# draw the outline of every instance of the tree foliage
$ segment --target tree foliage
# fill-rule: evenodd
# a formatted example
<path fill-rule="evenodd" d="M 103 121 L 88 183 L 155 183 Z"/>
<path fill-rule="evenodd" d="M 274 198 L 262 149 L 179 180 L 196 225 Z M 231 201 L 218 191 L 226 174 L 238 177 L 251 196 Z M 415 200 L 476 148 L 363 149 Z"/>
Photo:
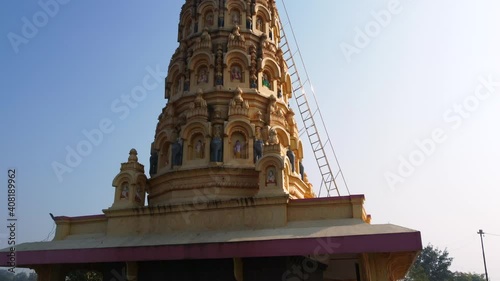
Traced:
<path fill-rule="evenodd" d="M 449 269 L 452 263 L 453 259 L 449 254 L 447 250 L 442 251 L 429 244 L 428 246 L 424 248 L 411 268 L 407 276 L 404 280 L 407 281 L 485 281 L 484 275 L 481 275 L 473 273 L 453 272 Z"/>
<path fill-rule="evenodd" d="M 475 273 L 471 273 L 455 272 L 454 277 L 454 281 L 485 281 L 485 275 L 483 274 L 480 275 Z"/>

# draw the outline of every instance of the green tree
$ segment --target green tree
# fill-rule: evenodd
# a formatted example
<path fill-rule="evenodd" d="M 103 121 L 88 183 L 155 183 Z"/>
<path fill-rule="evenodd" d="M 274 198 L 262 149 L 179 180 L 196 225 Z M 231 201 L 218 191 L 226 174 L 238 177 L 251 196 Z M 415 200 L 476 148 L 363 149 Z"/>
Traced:
<path fill-rule="evenodd" d="M 485 276 L 474 273 L 452 272 L 448 269 L 451 265 L 453 258 L 450 257 L 447 250 L 442 251 L 429 244 L 428 246 L 424 248 L 413 265 L 410 269 L 404 281 L 485 281 Z"/>
<path fill-rule="evenodd" d="M 447 250 L 442 251 L 436 248 L 429 244 L 428 246 L 424 248 L 411 268 L 407 276 L 406 281 L 454 281 L 454 275 L 449 269 L 452 262 L 453 258 L 449 257 L 449 254 Z"/>
<path fill-rule="evenodd" d="M 454 275 L 454 281 L 486 281 L 485 276 L 484 274 L 468 273 L 459 272 L 455 272 Z"/>

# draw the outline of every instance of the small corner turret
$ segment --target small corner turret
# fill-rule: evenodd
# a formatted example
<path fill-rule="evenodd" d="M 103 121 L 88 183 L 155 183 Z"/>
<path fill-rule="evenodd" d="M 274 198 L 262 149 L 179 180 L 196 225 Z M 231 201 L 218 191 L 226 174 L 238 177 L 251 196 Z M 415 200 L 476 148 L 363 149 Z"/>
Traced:
<path fill-rule="evenodd" d="M 120 171 L 113 181 L 111 186 L 115 187 L 115 192 L 114 201 L 110 209 L 121 209 L 126 208 L 141 207 L 145 205 L 145 196 L 148 188 L 147 183 L 147 178 L 144 172 L 144 166 L 138 162 L 137 152 L 135 149 L 131 149 L 129 153 L 128 161 L 121 164 Z"/>

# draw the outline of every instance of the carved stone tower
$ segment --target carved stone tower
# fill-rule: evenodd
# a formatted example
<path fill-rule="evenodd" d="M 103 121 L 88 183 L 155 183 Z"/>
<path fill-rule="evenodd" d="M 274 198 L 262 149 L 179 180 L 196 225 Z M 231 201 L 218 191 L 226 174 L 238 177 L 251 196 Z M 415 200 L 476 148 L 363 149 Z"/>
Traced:
<path fill-rule="evenodd" d="M 187 0 L 181 9 L 178 36 L 179 46 L 171 58 L 165 88 L 165 98 L 169 100 L 160 115 L 152 148 L 148 203 L 153 205 L 250 197 L 287 195 L 293 199 L 314 197 L 311 184 L 306 179 L 302 166 L 303 151 L 292 109 L 288 105 L 292 92 L 290 76 L 280 48 L 280 23 L 274 0 Z"/>

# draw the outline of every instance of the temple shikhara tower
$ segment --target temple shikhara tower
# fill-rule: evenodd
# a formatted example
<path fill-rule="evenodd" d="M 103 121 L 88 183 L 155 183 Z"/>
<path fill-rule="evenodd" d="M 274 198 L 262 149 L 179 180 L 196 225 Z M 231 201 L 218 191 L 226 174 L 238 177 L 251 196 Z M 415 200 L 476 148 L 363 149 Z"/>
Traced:
<path fill-rule="evenodd" d="M 165 83 L 165 106 L 159 115 L 150 152 L 141 151 L 141 155 L 150 154 L 149 159 L 139 157 L 135 148 L 129 151 L 111 185 L 115 192 L 102 214 L 79 217 L 56 216 L 57 229 L 53 241 L 20 244 L 16 249 L 17 266 L 35 269 L 41 281 L 62 281 L 75 270 L 94 271 L 105 280 L 221 280 L 242 281 L 265 280 L 294 280 L 367 281 L 398 280 L 405 275 L 422 246 L 420 232 L 393 225 L 373 225 L 363 207 L 364 195 L 317 198 L 302 163 L 305 156 L 294 113 L 290 106 L 293 92 L 289 70 L 280 47 L 281 29 L 278 11 L 274 0 L 187 0 L 181 9 L 177 40 L 180 44 L 171 58 Z M 0 252 L 0 265 L 9 266 L 8 248 Z M 141 163 L 149 162 L 149 174 Z"/>

